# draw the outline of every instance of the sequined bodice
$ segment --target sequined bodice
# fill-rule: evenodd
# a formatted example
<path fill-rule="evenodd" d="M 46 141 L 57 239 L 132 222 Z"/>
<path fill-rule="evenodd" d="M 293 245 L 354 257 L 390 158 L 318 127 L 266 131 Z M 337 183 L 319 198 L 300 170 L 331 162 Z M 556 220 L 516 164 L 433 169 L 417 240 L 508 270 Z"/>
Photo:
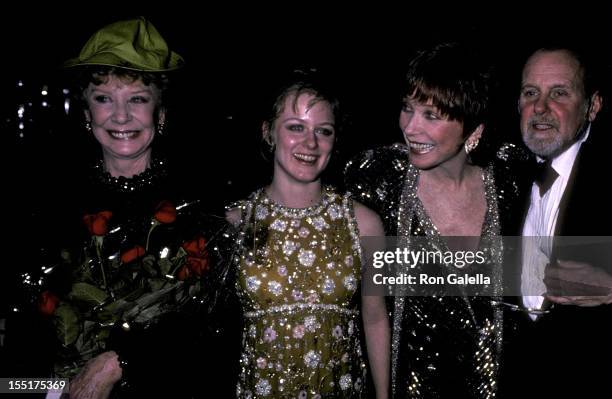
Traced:
<path fill-rule="evenodd" d="M 496 396 L 497 374 L 501 359 L 502 325 L 507 322 L 499 308 L 492 303 L 490 297 L 473 297 L 459 294 L 455 296 L 400 297 L 390 298 L 393 311 L 392 360 L 392 386 L 395 398 L 435 398 L 458 397 L 486 398 Z M 443 251 L 446 246 L 436 227 L 431 221 L 417 195 L 418 170 L 409 163 L 409 149 L 404 144 L 395 145 L 366 151 L 348 163 L 345 172 L 346 188 L 353 192 L 358 200 L 379 213 L 383 221 L 387 235 L 400 236 L 406 241 L 412 236 L 427 237 L 427 243 Z M 490 263 L 501 267 L 501 249 L 497 238 L 500 234 L 517 235 L 522 213 L 521 193 L 524 186 L 517 181 L 516 174 L 525 158 L 525 151 L 513 144 L 505 143 L 498 150 L 483 174 L 487 210 L 481 233 L 479 249 L 485 252 Z M 493 292 L 498 292 L 500 281 L 493 279 Z"/>
<path fill-rule="evenodd" d="M 237 290 L 244 310 L 245 322 L 238 397 L 358 397 L 362 391 L 365 369 L 361 356 L 358 327 L 360 321 L 357 310 L 360 269 L 360 248 L 350 199 L 326 189 L 320 203 L 314 207 L 302 209 L 285 208 L 274 203 L 260 190 L 244 203 L 243 226 L 239 246 Z"/>
<path fill-rule="evenodd" d="M 458 397 L 488 398 L 495 397 L 502 338 L 502 310 L 493 305 L 490 297 L 461 295 L 447 296 L 442 292 L 436 295 L 425 297 L 395 297 L 392 342 L 393 386 L 394 396 L 404 398 L 444 398 L 451 394 Z M 409 164 L 399 206 L 397 224 L 398 236 L 426 236 L 432 248 L 447 250 L 444 240 L 427 214 L 423 205 L 417 195 L 418 169 Z M 479 248 L 494 267 L 490 291 L 499 293 L 501 289 L 501 276 L 502 248 L 498 246 L 499 240 L 492 239 L 500 234 L 499 216 L 492 170 L 487 168 L 483 173 L 483 178 L 487 208 L 482 228 Z M 456 272 L 454 265 L 443 265 L 451 273 Z"/>

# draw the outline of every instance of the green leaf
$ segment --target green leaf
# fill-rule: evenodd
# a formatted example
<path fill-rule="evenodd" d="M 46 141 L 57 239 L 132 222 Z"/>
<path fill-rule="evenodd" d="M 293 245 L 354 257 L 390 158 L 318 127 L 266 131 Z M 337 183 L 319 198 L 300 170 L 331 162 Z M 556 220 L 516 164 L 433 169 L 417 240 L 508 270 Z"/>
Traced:
<path fill-rule="evenodd" d="M 188 254 L 187 253 L 183 247 L 179 247 L 177 251 L 177 253 L 175 257 L 174 257 L 175 259 L 184 257 Z"/>
<path fill-rule="evenodd" d="M 169 273 L 173 265 L 170 259 L 167 258 L 163 258 L 159 260 L 159 265 L 160 271 L 162 275 L 165 275 Z"/>
<path fill-rule="evenodd" d="M 146 271 L 149 276 L 154 277 L 157 275 L 157 271 L 155 267 L 155 265 L 156 261 L 155 256 L 150 254 L 150 255 L 145 256 L 142 260 L 141 267 Z"/>
<path fill-rule="evenodd" d="M 98 339 L 99 331 L 100 327 L 99 323 L 86 320 L 83 324 L 83 333 L 80 334 L 74 345 L 80 355 L 81 359 L 85 360 L 93 357 L 104 349 L 104 343 Z"/>
<path fill-rule="evenodd" d="M 74 343 L 78 338 L 80 331 L 79 317 L 77 312 L 71 305 L 62 302 L 55 311 L 53 321 L 57 336 L 59 339 L 62 345 L 66 347 Z"/>
<path fill-rule="evenodd" d="M 96 313 L 96 317 L 102 322 L 106 324 L 113 323 L 117 322 L 120 318 L 122 313 L 127 309 L 133 306 L 133 303 L 127 301 L 123 299 L 118 299 L 113 302 L 105 306 Z"/>
<path fill-rule="evenodd" d="M 76 282 L 78 283 L 73 284 L 71 291 L 69 294 L 69 298 L 73 300 L 82 302 L 87 304 L 96 305 L 100 305 L 107 299 L 108 295 L 106 292 L 90 284 L 81 282 Z"/>
<path fill-rule="evenodd" d="M 151 292 L 154 292 L 159 290 L 168 284 L 168 280 L 163 278 L 151 278 L 147 280 Z"/>
<path fill-rule="evenodd" d="M 146 291 L 148 290 L 141 286 L 140 286 L 135 289 L 126 295 L 121 299 L 131 302 L 136 300 L 140 297 L 145 293 L 148 292 Z"/>

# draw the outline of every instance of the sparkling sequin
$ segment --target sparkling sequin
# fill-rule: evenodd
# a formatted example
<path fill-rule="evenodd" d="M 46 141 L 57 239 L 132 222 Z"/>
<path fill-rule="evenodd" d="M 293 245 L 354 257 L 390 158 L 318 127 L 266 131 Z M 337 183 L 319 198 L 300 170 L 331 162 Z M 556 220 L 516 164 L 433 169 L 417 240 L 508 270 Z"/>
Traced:
<path fill-rule="evenodd" d="M 268 284 L 268 291 L 275 295 L 275 296 L 279 296 L 282 292 L 282 286 L 279 282 L 275 281 L 269 281 Z"/>
<path fill-rule="evenodd" d="M 322 291 L 324 294 L 329 295 L 333 294 L 335 287 L 335 283 L 333 279 L 329 279 L 329 278 L 324 281 Z"/>
<path fill-rule="evenodd" d="M 311 267 L 316 259 L 316 256 L 314 252 L 310 250 L 305 250 L 301 248 L 299 251 L 298 256 L 299 263 L 306 267 Z"/>
<path fill-rule="evenodd" d="M 162 159 L 154 159 L 150 161 L 150 166 L 143 172 L 129 178 L 123 176 L 115 177 L 106 171 L 104 161 L 100 160 L 95 166 L 91 177 L 94 183 L 98 185 L 103 185 L 109 192 L 124 193 L 130 193 L 141 192 L 152 187 L 160 187 L 160 184 L 168 177 L 166 162 Z"/>
<path fill-rule="evenodd" d="M 350 291 L 354 291 L 356 290 L 357 280 L 354 275 L 348 275 L 350 276 L 346 276 L 343 280 L 343 284 L 346 289 Z"/>
<path fill-rule="evenodd" d="M 255 276 L 251 276 L 247 278 L 247 289 L 250 291 L 257 291 L 259 288 L 261 284 L 261 280 L 259 279 Z"/>
<path fill-rule="evenodd" d="M 257 394 L 262 396 L 266 396 L 270 395 L 272 387 L 271 386 L 268 380 L 264 379 L 261 379 L 256 383 L 255 390 Z"/>
<path fill-rule="evenodd" d="M 341 376 L 339 383 L 342 390 L 346 390 L 351 388 L 352 386 L 352 379 L 350 374 L 346 374 Z"/>
<path fill-rule="evenodd" d="M 322 216 L 316 216 L 318 217 L 314 217 L 311 219 L 311 223 L 316 230 L 321 231 L 330 227 Z"/>
<path fill-rule="evenodd" d="M 490 398 L 496 395 L 496 383 L 502 339 L 502 314 L 499 308 L 491 304 L 490 297 L 442 296 L 410 297 L 398 296 L 394 298 L 392 327 L 392 385 L 393 397 L 410 398 L 440 397 L 439 387 L 458 384 L 439 371 L 438 364 L 455 364 L 465 372 L 465 376 L 456 387 L 456 395 L 483 398 Z M 408 149 L 401 144 L 368 152 L 348 164 L 346 172 L 347 186 L 363 202 L 379 212 L 388 235 L 404 237 L 417 236 L 431 237 L 431 245 L 435 248 L 446 248 L 437 229 L 430 220 L 417 194 L 417 186 L 419 171 L 408 162 Z M 496 190 L 492 166 L 482 171 L 487 207 L 481 235 L 481 245 L 495 269 L 492 284 L 496 293 L 501 288 L 501 250 L 486 239 L 500 235 L 499 200 L 507 201 L 506 194 L 515 190 Z M 515 149 L 508 147 L 497 153 L 497 157 L 502 160 L 508 160 L 507 152 Z M 456 352 L 450 353 L 448 348 L 455 348 Z"/>
<path fill-rule="evenodd" d="M 268 208 L 264 206 L 260 205 L 259 204 L 256 208 L 255 213 L 255 218 L 258 220 L 263 220 L 268 216 L 269 212 Z"/>
<path fill-rule="evenodd" d="M 289 256 L 296 250 L 297 246 L 296 242 L 290 240 L 286 240 L 283 245 L 283 251 L 284 255 Z"/>
<path fill-rule="evenodd" d="M 340 326 L 335 326 L 332 332 L 332 336 L 337 339 L 342 338 L 343 334 L 342 327 Z"/>
<path fill-rule="evenodd" d="M 305 329 L 304 325 L 300 325 L 294 327 L 293 330 L 293 337 L 297 339 L 300 339 L 304 337 Z"/>
<path fill-rule="evenodd" d="M 264 335 L 263 338 L 264 342 L 270 343 L 276 339 L 277 335 L 276 331 L 271 327 L 269 327 L 264 331 Z"/>
<path fill-rule="evenodd" d="M 304 363 L 307 367 L 312 368 L 316 368 L 321 360 L 321 355 L 313 350 L 308 351 L 304 356 Z"/>
<path fill-rule="evenodd" d="M 331 204 L 328 208 L 327 212 L 331 219 L 332 220 L 336 220 L 342 217 L 343 213 L 342 212 L 342 208 L 336 204 Z"/>
<path fill-rule="evenodd" d="M 356 329 L 358 317 L 356 292 L 337 288 L 343 286 L 348 276 L 351 284 L 358 285 L 361 263 L 361 249 L 350 198 L 326 190 L 320 204 L 304 209 L 291 209 L 275 204 L 261 190 L 244 203 L 242 232 L 236 241 L 240 249 L 236 258 L 239 274 L 236 285 L 243 306 L 245 323 L 239 380 L 239 392 L 251 391 L 255 393 L 267 391 L 266 380 L 270 387 L 268 396 L 297 398 L 304 394 L 308 397 L 362 397 L 365 387 L 355 391 L 341 389 L 338 375 L 349 375 L 352 381 L 366 378 L 360 350 L 360 333 L 349 338 L 345 335 L 349 329 Z M 354 260 L 352 267 L 346 265 L 345 260 L 349 256 Z M 329 212 L 340 215 L 333 220 Z M 266 216 L 258 220 L 256 213 Z M 260 207 L 268 208 L 267 214 Z M 339 265 L 330 269 L 327 265 Z M 246 263 L 252 259 L 251 266 Z"/>
<path fill-rule="evenodd" d="M 270 224 L 270 228 L 274 230 L 281 231 L 281 232 L 286 230 L 287 226 L 287 221 L 282 219 L 276 219 Z"/>
<path fill-rule="evenodd" d="M 313 332 L 317 331 L 315 330 L 320 327 L 320 325 L 317 321 L 315 316 L 309 316 L 304 319 L 304 325 L 308 331 Z"/>
<path fill-rule="evenodd" d="M 306 301 L 310 304 L 314 304 L 318 302 L 319 302 L 319 296 L 316 292 L 312 292 L 307 296 Z"/>

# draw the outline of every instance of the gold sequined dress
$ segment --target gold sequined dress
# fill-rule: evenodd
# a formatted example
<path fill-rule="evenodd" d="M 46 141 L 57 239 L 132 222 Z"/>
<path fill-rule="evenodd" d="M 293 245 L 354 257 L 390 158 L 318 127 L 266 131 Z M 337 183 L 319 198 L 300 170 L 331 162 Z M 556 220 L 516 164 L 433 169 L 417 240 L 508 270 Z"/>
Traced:
<path fill-rule="evenodd" d="M 361 398 L 364 387 L 366 367 L 362 357 L 359 327 L 361 320 L 358 310 L 361 258 L 361 249 L 351 200 L 348 195 L 341 196 L 328 188 L 324 192 L 321 202 L 311 208 L 294 209 L 281 206 L 270 200 L 263 189 L 252 194 L 249 199 L 241 203 L 242 218 L 235 261 L 237 273 L 236 287 L 244 313 L 243 347 L 240 361 L 241 367 L 236 395 L 241 398 L 327 398 Z"/>

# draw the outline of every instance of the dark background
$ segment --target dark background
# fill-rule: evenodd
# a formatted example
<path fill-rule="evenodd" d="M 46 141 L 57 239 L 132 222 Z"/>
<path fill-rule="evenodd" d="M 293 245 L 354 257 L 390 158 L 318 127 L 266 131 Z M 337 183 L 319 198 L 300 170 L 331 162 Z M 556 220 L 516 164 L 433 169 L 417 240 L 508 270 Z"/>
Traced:
<path fill-rule="evenodd" d="M 494 119 L 486 132 L 499 140 L 520 141 L 516 105 L 522 63 L 532 47 L 551 38 L 567 39 L 595 51 L 605 72 L 610 68 L 609 22 L 602 10 L 579 9 L 580 3 L 559 11 L 511 8 L 451 9 L 435 2 L 420 8 L 394 6 L 382 11 L 369 4 L 330 11 L 329 7 L 306 3 L 291 8 L 283 5 L 252 9 L 232 3 L 188 9 L 168 3 L 155 9 L 143 3 L 140 12 L 107 12 L 124 4 L 95 3 L 88 9 L 66 5 L 50 10 L 35 9 L 4 13 L 0 20 L 0 63 L 0 122 L 4 200 L 2 220 L 9 237 L 0 275 L 3 284 L 13 280 L 12 274 L 36 263 L 34 254 L 53 236 L 61 241 L 63 225 L 40 225 L 41 212 L 53 211 L 53 203 L 79 201 L 79 179 L 85 175 L 87 163 L 99 157 L 99 148 L 75 120 L 64 113 L 65 79 L 60 66 L 67 59 L 77 56 L 84 43 L 94 32 L 110 22 L 143 15 L 153 23 L 175 52 L 182 54 L 188 65 L 173 76 L 174 92 L 169 105 L 169 133 L 154 151 L 164 151 L 182 172 L 182 182 L 190 195 L 209 203 L 212 211 L 219 212 L 219 205 L 243 197 L 271 179 L 271 166 L 261 157 L 261 101 L 274 78 L 282 72 L 301 67 L 316 67 L 335 77 L 335 83 L 339 86 L 350 122 L 340 137 L 340 154 L 330 168 L 339 172 L 344 161 L 364 148 L 403 141 L 398 125 L 402 72 L 417 49 L 442 41 L 465 40 L 482 49 L 497 68 L 497 86 L 492 103 Z M 15 287 L 0 288 L 0 303 L 13 298 Z M 20 107 L 24 110 L 22 119 L 18 114 Z"/>
<path fill-rule="evenodd" d="M 0 129 L 5 139 L 5 158 L 11 183 L 30 201 L 29 189 L 41 189 L 40 195 L 62 195 L 53 189 L 55 183 L 82 169 L 85 162 L 97 156 L 97 147 L 63 110 L 65 79 L 60 67 L 63 61 L 76 56 L 87 39 L 97 30 L 108 23 L 142 14 L 151 20 L 173 49 L 187 60 L 187 66 L 173 76 L 174 92 L 170 102 L 169 135 L 158 149 L 166 152 L 193 183 L 193 195 L 218 199 L 223 203 L 241 197 L 270 180 L 269 165 L 261 157 L 260 108 L 262 96 L 279 73 L 299 67 L 316 67 L 331 75 L 340 89 L 350 121 L 340 140 L 340 154 L 334 167 L 338 170 L 344 160 L 362 149 L 403 140 L 398 127 L 402 73 L 415 50 L 441 41 L 464 40 L 480 47 L 497 70 L 496 80 L 498 84 L 493 101 L 494 117 L 487 134 L 512 141 L 519 141 L 516 103 L 521 65 L 531 47 L 550 38 L 568 39 L 598 51 L 603 66 L 608 67 L 607 22 L 594 10 L 534 10 L 446 8 L 442 6 L 390 7 L 383 11 L 370 5 L 330 11 L 329 7 L 310 4 L 251 9 L 231 4 L 210 6 L 198 11 L 166 4 L 163 8 L 136 12 L 119 12 L 70 10 L 70 15 L 23 12 L 5 16 L 0 32 L 4 38 L 4 71 L 0 79 L 1 100 Z M 23 119 L 16 117 L 20 105 L 26 106 Z M 40 92 L 46 85 L 49 94 L 43 97 Z"/>

